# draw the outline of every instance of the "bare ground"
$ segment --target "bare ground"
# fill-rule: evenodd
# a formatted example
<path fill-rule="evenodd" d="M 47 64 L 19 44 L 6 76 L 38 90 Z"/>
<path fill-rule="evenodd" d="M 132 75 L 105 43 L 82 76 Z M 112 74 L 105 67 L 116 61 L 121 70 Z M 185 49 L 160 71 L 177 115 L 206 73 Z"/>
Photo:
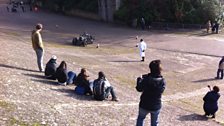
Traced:
<path fill-rule="evenodd" d="M 24 125 L 77 126 L 129 126 L 135 125 L 138 111 L 138 105 L 140 93 L 136 92 L 135 87 L 135 78 L 141 75 L 148 72 L 148 63 L 154 59 L 162 59 L 163 69 L 163 74 L 167 82 L 167 87 L 163 99 L 163 106 L 160 117 L 160 125 L 163 126 L 215 126 L 223 125 L 224 115 L 223 90 L 224 88 L 222 80 L 213 80 L 215 75 L 219 59 L 216 54 L 220 53 L 219 49 L 209 52 L 215 49 L 210 46 L 205 46 L 205 52 L 201 48 L 190 50 L 189 43 L 195 41 L 200 43 L 201 37 L 194 36 L 189 38 L 188 36 L 173 34 L 134 31 L 130 29 L 121 29 L 103 24 L 81 20 L 81 25 L 76 25 L 80 23 L 80 19 L 75 23 L 76 19 L 72 19 L 49 14 L 45 14 L 41 15 L 37 14 L 28 13 L 22 14 L 18 17 L 18 22 L 11 21 L 10 23 L 8 18 L 0 17 L 0 43 L 1 43 L 0 56 L 0 125 L 6 126 L 17 125 Z M 45 17 L 40 21 L 44 22 L 46 27 L 44 32 L 45 52 L 44 63 L 46 63 L 52 54 L 57 55 L 59 64 L 64 59 L 68 64 L 68 69 L 78 73 L 82 67 L 86 67 L 92 80 L 96 78 L 98 71 L 104 71 L 115 89 L 120 102 L 104 101 L 102 102 L 94 101 L 91 96 L 79 96 L 74 93 L 74 85 L 64 86 L 60 86 L 54 81 L 46 80 L 42 74 L 37 71 L 36 58 L 31 46 L 30 37 L 30 32 L 31 26 L 37 22 L 38 17 Z M 203 102 L 202 98 L 208 90 L 205 86 L 209 85 L 219 85 L 221 89 L 220 109 L 215 120 L 204 118 L 202 107 Z M 71 36 L 79 34 L 77 31 L 72 31 L 67 27 L 68 23 L 73 24 L 79 29 L 85 28 L 86 29 L 95 28 L 97 38 L 96 43 L 100 43 L 100 48 L 95 48 L 96 44 L 84 48 L 76 47 L 70 45 Z M 146 39 L 149 46 L 147 53 L 147 62 L 139 62 L 138 50 L 134 47 L 136 43 L 135 35 L 140 35 Z M 46 23 L 58 18 L 59 26 L 64 28 L 55 29 L 52 24 Z M 204 40 L 207 44 L 215 39 L 208 37 Z M 10 14 L 2 13 L 6 16 L 19 16 Z M 172 49 L 179 45 L 180 50 Z M 148 116 L 145 123 L 149 123 L 150 119 Z M 196 54 L 189 53 L 191 51 Z M 203 46 L 203 44 L 197 46 Z M 205 53 L 210 55 L 204 55 Z"/>

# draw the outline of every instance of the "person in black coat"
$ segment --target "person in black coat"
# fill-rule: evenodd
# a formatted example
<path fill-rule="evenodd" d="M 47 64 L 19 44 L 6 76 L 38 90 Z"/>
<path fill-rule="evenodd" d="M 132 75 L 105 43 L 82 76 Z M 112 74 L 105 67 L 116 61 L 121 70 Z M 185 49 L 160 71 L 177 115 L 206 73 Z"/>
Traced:
<path fill-rule="evenodd" d="M 90 87 L 90 83 L 88 79 L 89 75 L 87 75 L 87 72 L 85 68 L 82 68 L 81 71 L 76 78 L 74 82 L 77 87 L 79 86 L 80 87 L 84 88 L 84 94 L 86 95 L 90 94 L 88 95 L 92 95 L 93 94 L 91 88 Z"/>
<path fill-rule="evenodd" d="M 161 98 L 163 93 L 165 89 L 165 85 L 166 85 L 165 81 L 162 75 L 161 74 L 161 61 L 159 60 L 153 60 L 149 65 L 149 66 L 151 73 L 146 74 L 141 77 L 137 78 L 137 83 L 136 90 L 143 93 L 142 94 L 140 99 L 139 108 L 139 112 L 136 125 L 139 126 L 143 126 L 143 123 L 146 116 L 150 113 L 151 115 L 151 126 L 157 126 L 158 124 L 158 119 L 161 107 L 162 107 Z"/>
<path fill-rule="evenodd" d="M 217 112 L 218 108 L 218 100 L 220 97 L 219 90 L 220 90 L 218 86 L 214 86 L 213 89 L 214 90 L 209 91 L 204 97 L 204 99 L 203 97 L 204 103 L 203 108 L 205 112 L 205 116 L 209 116 L 212 115 L 212 118 L 215 118 L 215 113 Z"/>
<path fill-rule="evenodd" d="M 56 77 L 60 85 L 61 84 L 65 84 L 66 83 L 68 78 L 67 73 L 67 65 L 65 61 L 62 61 L 58 68 L 57 67 L 56 73 Z"/>
<path fill-rule="evenodd" d="M 66 86 L 67 84 L 71 84 L 74 83 L 75 77 L 76 79 L 76 74 L 72 71 L 67 72 L 67 65 L 65 61 L 62 61 L 58 68 L 57 67 L 56 74 L 56 79 L 57 79 L 59 84 Z"/>
<path fill-rule="evenodd" d="M 57 67 L 57 62 L 56 64 L 57 57 L 54 55 L 53 55 L 46 65 L 45 70 L 45 76 L 47 79 L 51 79 L 55 80 L 56 79 L 55 75 Z"/>

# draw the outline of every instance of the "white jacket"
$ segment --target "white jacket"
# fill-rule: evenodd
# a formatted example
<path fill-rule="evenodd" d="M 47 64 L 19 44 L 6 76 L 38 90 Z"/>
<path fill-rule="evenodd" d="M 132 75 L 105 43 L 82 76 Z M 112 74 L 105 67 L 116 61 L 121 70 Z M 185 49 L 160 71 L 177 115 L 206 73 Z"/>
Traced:
<path fill-rule="evenodd" d="M 145 53 L 147 46 L 145 42 L 143 41 L 138 44 L 138 45 L 140 53 L 141 58 L 142 57 L 145 57 Z M 144 51 L 144 52 L 143 53 L 143 51 Z"/>

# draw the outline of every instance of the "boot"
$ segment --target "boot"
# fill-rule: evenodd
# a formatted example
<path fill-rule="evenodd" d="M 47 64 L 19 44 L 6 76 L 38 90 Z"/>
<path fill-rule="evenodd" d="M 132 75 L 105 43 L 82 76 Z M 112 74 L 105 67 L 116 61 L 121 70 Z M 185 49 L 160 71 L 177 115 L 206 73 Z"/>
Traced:
<path fill-rule="evenodd" d="M 144 62 L 144 58 L 143 56 L 141 61 Z"/>

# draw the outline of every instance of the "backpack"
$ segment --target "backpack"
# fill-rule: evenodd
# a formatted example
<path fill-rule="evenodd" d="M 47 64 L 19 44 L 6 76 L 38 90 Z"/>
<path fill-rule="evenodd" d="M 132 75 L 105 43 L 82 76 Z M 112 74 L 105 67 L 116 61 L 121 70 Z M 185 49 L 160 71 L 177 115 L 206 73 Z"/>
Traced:
<path fill-rule="evenodd" d="M 95 99 L 97 100 L 101 100 L 101 101 L 105 99 L 105 87 L 104 86 L 105 84 L 103 79 L 98 79 L 94 81 L 93 84 L 93 94 Z"/>
<path fill-rule="evenodd" d="M 85 93 L 85 88 L 80 86 L 77 86 L 75 89 L 75 93 L 79 95 L 84 95 Z"/>

